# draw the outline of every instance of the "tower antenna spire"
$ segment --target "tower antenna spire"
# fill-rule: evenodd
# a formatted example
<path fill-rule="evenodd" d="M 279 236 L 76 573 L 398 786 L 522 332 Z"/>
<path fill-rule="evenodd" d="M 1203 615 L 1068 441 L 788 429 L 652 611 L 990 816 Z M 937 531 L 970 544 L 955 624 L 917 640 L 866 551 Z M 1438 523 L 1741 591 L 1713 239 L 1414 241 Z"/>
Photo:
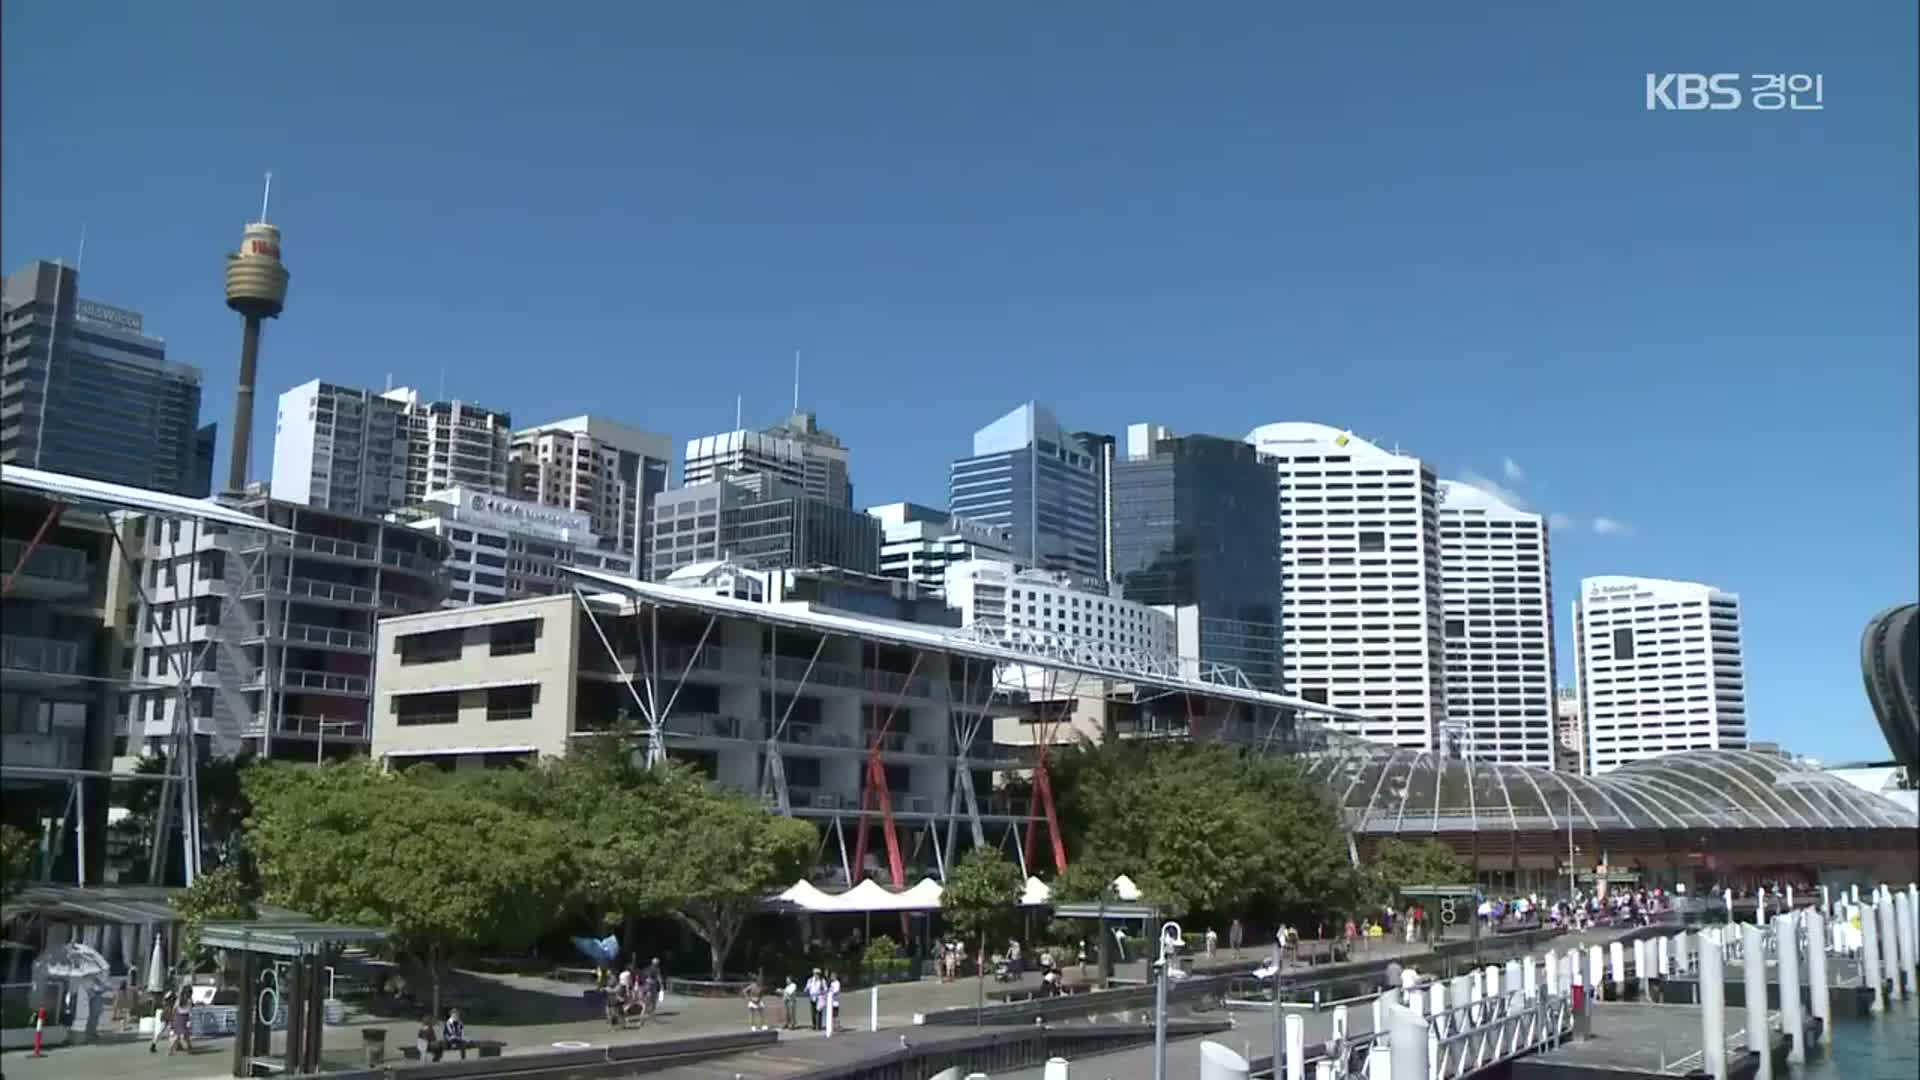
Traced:
<path fill-rule="evenodd" d="M 794 354 L 793 400 L 792 411 L 797 414 L 800 409 L 800 378 L 801 350 L 795 349 Z"/>
<path fill-rule="evenodd" d="M 742 426 L 742 417 L 743 395 L 736 394 L 736 406 L 734 430 L 740 430 Z"/>
<path fill-rule="evenodd" d="M 268 171 L 265 175 L 265 182 L 264 186 L 261 211 L 259 221 L 264 224 L 268 222 L 268 208 L 271 190 L 272 172 Z"/>
<path fill-rule="evenodd" d="M 87 223 L 83 220 L 80 232 L 79 244 L 76 261 L 76 274 L 83 268 L 87 231 Z"/>

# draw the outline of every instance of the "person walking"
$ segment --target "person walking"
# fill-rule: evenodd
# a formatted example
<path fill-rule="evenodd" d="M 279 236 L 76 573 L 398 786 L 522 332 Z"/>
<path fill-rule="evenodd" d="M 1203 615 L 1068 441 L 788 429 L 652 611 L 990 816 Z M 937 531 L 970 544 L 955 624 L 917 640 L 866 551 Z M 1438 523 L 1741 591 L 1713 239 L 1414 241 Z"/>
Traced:
<path fill-rule="evenodd" d="M 173 1012 L 173 1039 L 168 1052 L 169 1057 L 177 1050 L 183 1050 L 190 1056 L 193 1052 L 191 1037 L 191 997 L 189 989 L 184 986 L 175 994 Z"/>
<path fill-rule="evenodd" d="M 157 997 L 152 1015 L 153 1031 L 149 1044 L 149 1053 L 157 1053 L 157 1043 L 171 1031 L 171 994 L 162 994 Z"/>
<path fill-rule="evenodd" d="M 823 1011 L 826 986 L 820 968 L 815 967 L 805 986 L 805 992 L 808 1000 L 810 1028 L 816 1031 L 823 1030 Z"/>
<path fill-rule="evenodd" d="M 1240 920 L 1237 916 L 1231 921 L 1228 934 L 1230 947 L 1237 958 L 1244 944 L 1244 929 Z"/>
<path fill-rule="evenodd" d="M 1215 959 L 1217 952 L 1218 935 L 1210 925 L 1205 934 L 1205 953 L 1208 960 Z"/>
<path fill-rule="evenodd" d="M 767 1030 L 764 1000 L 764 989 L 760 978 L 757 974 L 749 982 L 743 993 L 746 1003 L 748 1025 L 750 1033 Z"/>

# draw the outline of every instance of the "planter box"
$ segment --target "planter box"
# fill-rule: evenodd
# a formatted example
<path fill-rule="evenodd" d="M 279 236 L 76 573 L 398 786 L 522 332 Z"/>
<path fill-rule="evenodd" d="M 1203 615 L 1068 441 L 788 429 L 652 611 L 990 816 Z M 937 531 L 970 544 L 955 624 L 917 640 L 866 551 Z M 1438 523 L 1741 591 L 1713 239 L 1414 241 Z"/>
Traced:
<path fill-rule="evenodd" d="M 34 1043 L 34 1031 L 32 1027 L 0 1029 L 0 1049 L 30 1049 Z M 42 1031 L 42 1046 L 53 1046 L 64 1045 L 69 1040 L 69 1031 L 66 1026 L 49 1024 Z"/>

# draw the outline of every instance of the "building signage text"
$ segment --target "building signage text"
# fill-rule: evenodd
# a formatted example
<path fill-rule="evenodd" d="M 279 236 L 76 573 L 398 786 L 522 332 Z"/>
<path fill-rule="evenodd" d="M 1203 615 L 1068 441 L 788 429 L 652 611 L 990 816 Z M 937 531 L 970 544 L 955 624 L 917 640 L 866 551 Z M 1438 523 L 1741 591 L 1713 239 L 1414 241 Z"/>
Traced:
<path fill-rule="evenodd" d="M 141 332 L 143 327 L 143 318 L 140 314 L 89 300 L 82 299 L 75 302 L 75 314 L 78 318 L 110 325 L 135 332 Z"/>

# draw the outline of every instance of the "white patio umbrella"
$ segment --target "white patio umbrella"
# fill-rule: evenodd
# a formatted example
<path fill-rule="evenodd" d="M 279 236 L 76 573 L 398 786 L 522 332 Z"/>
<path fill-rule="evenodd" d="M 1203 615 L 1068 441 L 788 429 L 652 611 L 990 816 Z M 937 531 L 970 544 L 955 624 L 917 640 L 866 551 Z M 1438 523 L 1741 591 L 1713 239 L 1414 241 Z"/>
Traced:
<path fill-rule="evenodd" d="M 34 965 L 40 973 L 50 977 L 68 979 L 102 979 L 110 972 L 110 964 L 97 950 L 80 943 L 68 943 L 52 950 Z"/>
<path fill-rule="evenodd" d="M 166 977 L 162 934 L 158 928 L 153 928 L 153 944 L 147 967 L 146 990 L 155 995 L 166 992 L 168 981 Z"/>

